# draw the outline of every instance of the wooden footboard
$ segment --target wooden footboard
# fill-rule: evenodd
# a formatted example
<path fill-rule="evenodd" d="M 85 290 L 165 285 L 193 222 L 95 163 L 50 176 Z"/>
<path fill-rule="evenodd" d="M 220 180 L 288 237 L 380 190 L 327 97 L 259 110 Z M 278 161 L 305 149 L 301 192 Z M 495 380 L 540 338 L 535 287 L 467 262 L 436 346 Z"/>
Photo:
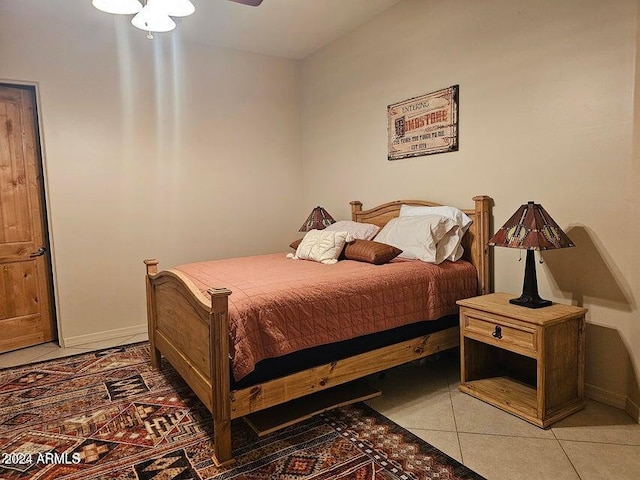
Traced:
<path fill-rule="evenodd" d="M 213 415 L 215 461 L 218 466 L 232 462 L 230 428 L 230 377 L 228 321 L 228 297 L 232 292 L 224 288 L 210 290 L 211 300 L 204 296 L 189 278 L 179 272 L 170 270 L 157 273 L 158 261 L 146 259 L 147 271 L 147 298 L 149 337 L 152 365 L 158 369 L 162 353 Z"/>
<path fill-rule="evenodd" d="M 219 466 L 233 463 L 231 444 L 231 420 L 261 410 L 360 378 L 459 345 L 459 328 L 455 327 L 299 372 L 244 389 L 230 391 L 228 297 L 231 293 L 227 288 L 209 289 L 210 298 L 204 295 L 188 277 L 174 269 L 158 273 L 158 260 L 145 260 L 146 269 L 147 303 L 151 364 L 159 369 L 161 353 L 166 358 L 213 415 L 214 445 L 213 461 Z M 486 293 L 490 287 L 489 263 L 486 242 L 488 237 L 491 206 L 489 197 L 475 197 L 475 210 L 465 211 L 474 218 L 467 243 L 469 258 L 478 270 L 478 293 Z M 390 203 L 363 212 L 360 202 L 352 202 L 353 219 L 382 225 L 398 214 L 401 203 L 436 205 L 429 202 L 408 201 Z"/>

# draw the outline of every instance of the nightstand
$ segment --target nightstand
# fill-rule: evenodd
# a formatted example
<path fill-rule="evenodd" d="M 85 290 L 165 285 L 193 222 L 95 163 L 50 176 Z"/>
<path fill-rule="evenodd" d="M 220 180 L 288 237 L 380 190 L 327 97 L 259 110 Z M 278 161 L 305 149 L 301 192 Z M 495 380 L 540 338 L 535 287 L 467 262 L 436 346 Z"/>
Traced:
<path fill-rule="evenodd" d="M 460 307 L 461 391 L 522 418 L 535 425 L 544 428 L 584 407 L 584 386 L 585 316 L 587 309 L 556 303 L 548 307 L 533 309 L 511 304 L 509 300 L 514 294 L 495 293 L 457 301 Z"/>

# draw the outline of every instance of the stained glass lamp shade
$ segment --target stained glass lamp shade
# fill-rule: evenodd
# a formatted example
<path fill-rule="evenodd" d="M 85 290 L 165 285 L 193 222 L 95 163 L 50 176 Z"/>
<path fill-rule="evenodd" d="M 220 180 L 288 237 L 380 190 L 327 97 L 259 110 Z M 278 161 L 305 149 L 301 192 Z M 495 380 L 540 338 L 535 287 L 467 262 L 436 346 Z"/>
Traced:
<path fill-rule="evenodd" d="M 572 247 L 576 246 L 539 203 L 529 202 L 521 206 L 512 216 L 496 233 L 488 242 L 488 246 L 500 246 L 527 250 L 524 281 L 522 295 L 518 298 L 511 299 L 510 303 L 531 308 L 539 308 L 551 305 L 552 301 L 541 299 L 538 293 L 534 251 Z"/>
<path fill-rule="evenodd" d="M 320 230 L 325 228 L 335 222 L 335 221 L 331 216 L 323 207 L 317 206 L 312 211 L 299 230 L 301 232 L 306 232 L 315 229 Z"/>

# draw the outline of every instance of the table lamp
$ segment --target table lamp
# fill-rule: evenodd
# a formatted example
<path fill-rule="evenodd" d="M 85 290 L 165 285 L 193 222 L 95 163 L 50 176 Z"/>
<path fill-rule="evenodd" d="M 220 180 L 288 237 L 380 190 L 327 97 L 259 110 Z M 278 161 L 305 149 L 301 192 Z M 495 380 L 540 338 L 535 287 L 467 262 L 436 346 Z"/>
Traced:
<path fill-rule="evenodd" d="M 313 229 L 319 230 L 323 229 L 332 224 L 336 222 L 327 211 L 323 207 L 317 206 L 312 211 L 299 230 L 299 232 L 307 232 Z"/>
<path fill-rule="evenodd" d="M 538 291 L 534 251 L 571 247 L 576 246 L 550 216 L 540 204 L 529 201 L 526 205 L 522 205 L 488 242 L 488 246 L 500 246 L 527 250 L 524 281 L 522 295 L 518 298 L 510 299 L 510 303 L 530 308 L 539 308 L 551 305 L 551 301 L 540 298 Z"/>

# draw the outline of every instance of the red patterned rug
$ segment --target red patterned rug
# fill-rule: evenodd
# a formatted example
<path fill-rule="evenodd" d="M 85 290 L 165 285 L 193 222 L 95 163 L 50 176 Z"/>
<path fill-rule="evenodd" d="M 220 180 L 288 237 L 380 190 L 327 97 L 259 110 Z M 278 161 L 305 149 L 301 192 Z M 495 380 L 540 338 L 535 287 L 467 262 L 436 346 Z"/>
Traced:
<path fill-rule="evenodd" d="M 212 462 L 211 415 L 166 362 L 160 372 L 150 368 L 148 344 L 143 343 L 8 369 L 0 370 L 0 479 L 100 479 L 157 480 L 218 479 L 339 480 L 482 479 L 480 476 L 363 404 L 337 409 L 259 439 L 241 419 L 233 423 L 233 449 L 237 462 L 233 468 L 217 469 Z"/>

